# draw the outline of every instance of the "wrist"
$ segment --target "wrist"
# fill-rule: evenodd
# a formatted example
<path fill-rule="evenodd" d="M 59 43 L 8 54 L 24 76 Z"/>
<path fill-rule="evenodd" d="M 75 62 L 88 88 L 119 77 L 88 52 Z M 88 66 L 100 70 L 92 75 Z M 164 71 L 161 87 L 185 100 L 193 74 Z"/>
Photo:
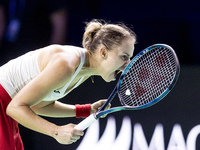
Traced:
<path fill-rule="evenodd" d="M 76 118 L 85 118 L 89 116 L 90 114 L 91 108 L 91 104 L 87 104 L 83 105 L 76 104 L 75 106 L 76 114 Z"/>
<path fill-rule="evenodd" d="M 53 129 L 51 131 L 50 136 L 54 138 L 56 138 L 58 135 L 58 130 L 59 126 L 55 125 L 54 125 Z"/>

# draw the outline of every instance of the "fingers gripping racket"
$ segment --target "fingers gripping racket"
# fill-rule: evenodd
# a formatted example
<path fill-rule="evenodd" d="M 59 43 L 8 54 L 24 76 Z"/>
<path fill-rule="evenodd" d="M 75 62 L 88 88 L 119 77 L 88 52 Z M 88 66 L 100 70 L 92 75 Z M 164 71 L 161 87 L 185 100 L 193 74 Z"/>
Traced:
<path fill-rule="evenodd" d="M 134 110 L 146 108 L 156 103 L 166 96 L 170 92 L 174 86 L 178 78 L 180 72 L 180 68 L 178 59 L 174 51 L 170 46 L 163 44 L 155 44 L 145 49 L 135 56 L 127 66 L 121 75 L 117 84 L 113 91 L 106 102 L 96 113 L 92 114 L 77 125 L 76 124 L 75 128 L 80 130 L 84 130 L 102 116 L 111 113 L 124 110 Z M 105 109 L 115 96 L 117 92 L 122 106 L 113 108 L 106 110 Z"/>

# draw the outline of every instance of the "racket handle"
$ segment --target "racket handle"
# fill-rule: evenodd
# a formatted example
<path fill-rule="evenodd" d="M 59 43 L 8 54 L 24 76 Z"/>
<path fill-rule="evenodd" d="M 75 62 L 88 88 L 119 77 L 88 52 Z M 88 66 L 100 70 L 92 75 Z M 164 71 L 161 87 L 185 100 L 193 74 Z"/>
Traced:
<path fill-rule="evenodd" d="M 78 124 L 74 127 L 75 129 L 82 130 L 82 131 L 89 127 L 91 125 L 96 121 L 98 120 L 94 117 L 94 114 L 91 114 L 91 115 Z"/>

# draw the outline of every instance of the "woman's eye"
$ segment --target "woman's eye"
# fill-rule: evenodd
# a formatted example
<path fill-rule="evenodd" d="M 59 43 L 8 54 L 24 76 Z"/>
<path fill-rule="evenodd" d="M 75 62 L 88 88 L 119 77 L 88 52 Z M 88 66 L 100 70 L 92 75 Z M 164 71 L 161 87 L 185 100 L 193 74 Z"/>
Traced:
<path fill-rule="evenodd" d="M 125 61 L 129 60 L 128 59 L 128 57 L 126 56 L 122 56 L 122 60 Z"/>

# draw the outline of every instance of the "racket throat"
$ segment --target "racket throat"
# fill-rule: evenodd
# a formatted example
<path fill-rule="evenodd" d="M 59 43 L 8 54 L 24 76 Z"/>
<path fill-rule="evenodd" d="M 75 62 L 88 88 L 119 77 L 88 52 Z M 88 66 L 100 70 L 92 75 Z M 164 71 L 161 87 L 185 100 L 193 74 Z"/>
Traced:
<path fill-rule="evenodd" d="M 97 113 L 98 113 L 106 109 L 106 108 L 113 99 L 115 96 L 117 92 L 117 86 L 115 86 L 114 90 L 112 92 L 105 103 L 104 104 L 99 110 Z"/>
<path fill-rule="evenodd" d="M 107 115 L 111 113 L 120 111 L 125 110 L 133 110 L 133 108 L 131 107 L 123 106 L 121 107 L 117 107 L 111 108 L 107 110 L 98 112 L 99 113 L 95 113 L 94 117 L 97 119 L 105 115 Z"/>

